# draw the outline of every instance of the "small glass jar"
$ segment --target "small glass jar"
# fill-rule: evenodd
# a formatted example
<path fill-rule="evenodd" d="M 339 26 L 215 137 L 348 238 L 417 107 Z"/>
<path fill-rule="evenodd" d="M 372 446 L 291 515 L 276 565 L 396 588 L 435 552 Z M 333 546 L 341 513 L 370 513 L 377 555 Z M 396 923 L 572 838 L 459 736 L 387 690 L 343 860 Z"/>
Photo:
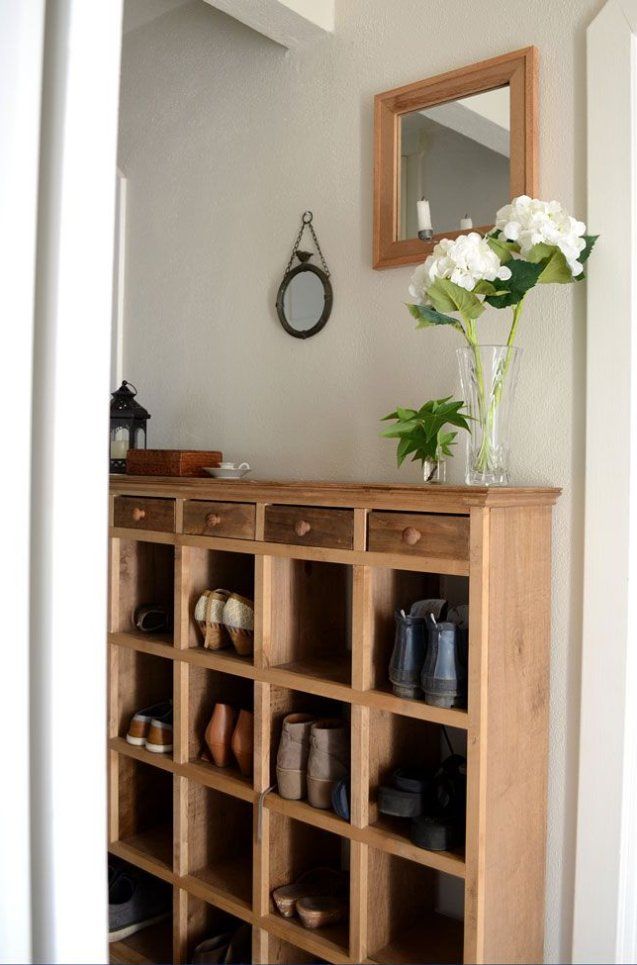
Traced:
<path fill-rule="evenodd" d="M 446 480 L 446 460 L 443 458 L 427 459 L 423 460 L 423 481 L 427 484 L 444 483 Z"/>

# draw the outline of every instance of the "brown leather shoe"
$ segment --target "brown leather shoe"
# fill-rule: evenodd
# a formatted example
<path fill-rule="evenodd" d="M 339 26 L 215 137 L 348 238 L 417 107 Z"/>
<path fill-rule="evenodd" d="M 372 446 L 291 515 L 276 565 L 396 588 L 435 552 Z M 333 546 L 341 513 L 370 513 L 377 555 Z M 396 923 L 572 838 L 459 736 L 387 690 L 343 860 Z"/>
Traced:
<path fill-rule="evenodd" d="M 310 749 L 310 734 L 312 725 L 315 721 L 314 717 L 308 714 L 300 713 L 286 715 L 283 721 L 283 727 L 278 749 L 276 770 L 277 778 L 278 792 L 281 797 L 292 800 L 300 800 L 305 798 L 307 789 L 307 766 Z"/>
<path fill-rule="evenodd" d="M 246 710 L 241 710 L 237 722 L 232 735 L 231 744 L 232 751 L 238 763 L 242 775 L 248 777 L 252 775 L 253 769 L 253 749 L 254 717 L 252 713 Z"/>
<path fill-rule="evenodd" d="M 232 761 L 231 741 L 235 725 L 236 713 L 232 706 L 222 703 L 217 703 L 205 732 L 205 741 L 215 765 L 219 767 L 228 767 Z"/>

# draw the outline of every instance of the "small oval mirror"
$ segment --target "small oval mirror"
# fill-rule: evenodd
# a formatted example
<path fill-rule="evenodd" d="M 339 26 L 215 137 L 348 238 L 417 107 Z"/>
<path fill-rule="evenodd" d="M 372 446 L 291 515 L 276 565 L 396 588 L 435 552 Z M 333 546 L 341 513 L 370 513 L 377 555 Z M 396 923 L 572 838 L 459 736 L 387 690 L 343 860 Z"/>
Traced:
<path fill-rule="evenodd" d="M 333 297 L 331 284 L 327 275 L 320 269 L 307 263 L 303 263 L 286 273 L 279 288 L 276 304 L 277 312 L 282 325 L 287 332 L 295 337 L 304 339 L 313 336 L 324 327 L 330 315 Z"/>

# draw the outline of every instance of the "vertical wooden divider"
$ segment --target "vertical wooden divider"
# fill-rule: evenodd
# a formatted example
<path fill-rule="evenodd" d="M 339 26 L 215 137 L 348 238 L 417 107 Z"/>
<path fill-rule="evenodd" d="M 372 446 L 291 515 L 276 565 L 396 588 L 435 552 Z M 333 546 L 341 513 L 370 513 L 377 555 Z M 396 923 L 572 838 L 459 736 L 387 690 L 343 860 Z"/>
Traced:
<path fill-rule="evenodd" d="M 173 645 L 177 650 L 185 650 L 188 646 L 190 615 L 188 611 L 191 548 L 175 545 Z M 189 681 L 189 665 L 182 660 L 173 660 L 173 715 L 174 721 L 173 756 L 175 763 L 186 763 L 188 759 Z M 173 872 L 181 877 L 188 874 L 188 779 L 176 774 L 173 778 Z M 173 907 L 173 957 L 175 963 L 186 962 L 188 953 L 188 894 L 175 885 Z M 176 533 L 181 533 L 183 529 L 183 499 L 175 499 Z"/>
<path fill-rule="evenodd" d="M 267 965 L 269 957 L 269 937 L 267 932 L 259 927 L 259 919 L 269 913 L 269 862 L 270 812 L 264 807 L 260 810 L 260 796 L 270 785 L 270 684 L 254 681 L 254 787 L 256 796 L 253 811 L 253 907 L 255 919 L 253 926 L 252 960 L 257 965 Z M 272 558 L 258 553 L 255 557 L 255 643 L 254 662 L 256 668 L 263 669 L 269 665 L 271 636 Z M 265 503 L 256 503 L 255 540 L 263 540 L 265 524 Z"/>
<path fill-rule="evenodd" d="M 470 512 L 471 523 L 469 592 L 470 634 L 471 644 L 468 673 L 467 789 L 465 903 L 464 942 L 464 961 L 480 963 L 484 961 L 484 901 L 481 883 L 484 877 L 484 845 L 486 834 L 486 793 L 487 719 L 489 596 L 489 531 L 490 509 L 472 508 Z"/>
<path fill-rule="evenodd" d="M 353 565 L 352 621 L 352 688 L 355 692 L 369 689 L 371 681 L 371 630 L 370 617 L 372 610 L 373 575 L 370 567 L 363 565 Z M 351 706 L 351 766 L 350 789 L 350 819 L 353 827 L 361 828 L 367 826 L 369 806 L 369 735 L 370 709 L 354 702 Z M 354 962 L 363 962 L 367 957 L 367 928 L 368 846 L 361 842 L 353 840 L 350 845 L 350 956 Z M 364 551 L 366 547 L 367 527 L 367 510 L 357 508 L 354 512 L 354 550 Z"/>
<path fill-rule="evenodd" d="M 119 677 L 119 647 L 107 643 L 108 677 L 107 688 L 108 738 L 118 737 Z M 119 627 L 120 569 L 120 540 L 112 537 L 109 570 L 108 601 L 108 632 L 115 632 Z M 119 757 L 115 752 L 108 752 L 108 844 L 119 838 Z M 109 517 L 112 518 L 113 508 L 113 497 L 109 501 Z"/>

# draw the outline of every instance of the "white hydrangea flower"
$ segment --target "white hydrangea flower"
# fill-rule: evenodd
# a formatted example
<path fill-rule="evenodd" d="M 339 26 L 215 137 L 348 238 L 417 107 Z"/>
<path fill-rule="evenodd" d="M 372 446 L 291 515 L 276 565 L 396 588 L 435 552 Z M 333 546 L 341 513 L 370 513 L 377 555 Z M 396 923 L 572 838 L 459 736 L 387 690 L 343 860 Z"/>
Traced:
<path fill-rule="evenodd" d="M 466 291 L 473 291 L 478 281 L 508 280 L 511 276 L 511 270 L 502 264 L 486 239 L 476 232 L 472 232 L 454 239 L 443 239 L 436 244 L 431 255 L 414 271 L 409 288 L 409 294 L 421 304 L 426 304 L 428 300 L 428 288 L 438 278 L 447 278 Z"/>
<path fill-rule="evenodd" d="M 558 248 L 563 254 L 574 277 L 581 274 L 584 266 L 578 259 L 586 244 L 583 236 L 586 230 L 585 224 L 569 215 L 559 202 L 553 201 L 546 202 L 523 195 L 515 199 L 496 213 L 496 226 L 504 239 L 515 242 L 520 246 L 521 256 L 526 257 L 534 246 L 541 243 Z"/>

